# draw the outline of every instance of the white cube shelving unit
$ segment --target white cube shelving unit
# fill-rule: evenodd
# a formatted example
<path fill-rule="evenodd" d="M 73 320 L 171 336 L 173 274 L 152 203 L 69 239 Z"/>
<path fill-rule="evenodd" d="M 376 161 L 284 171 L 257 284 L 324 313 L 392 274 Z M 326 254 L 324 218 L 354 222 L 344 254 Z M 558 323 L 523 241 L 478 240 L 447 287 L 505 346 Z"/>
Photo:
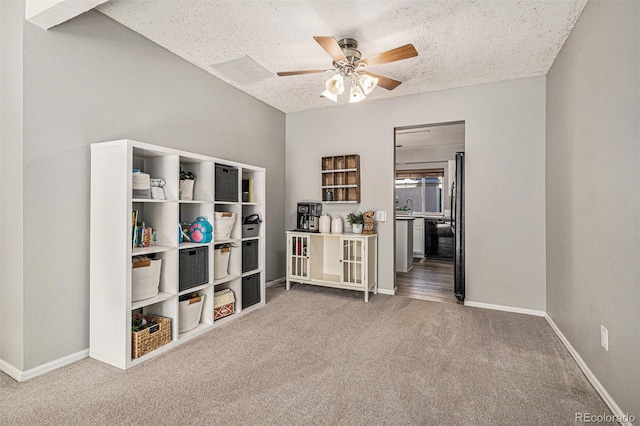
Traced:
<path fill-rule="evenodd" d="M 265 202 L 266 172 L 264 168 L 130 140 L 95 143 L 91 147 L 91 215 L 90 238 L 90 356 L 119 368 L 126 369 L 151 358 L 175 346 L 257 309 L 265 305 Z M 171 318 L 171 342 L 141 357 L 132 359 L 131 321 L 134 311 Z M 211 224 L 216 211 L 227 211 L 237 213 L 230 239 L 203 244 L 179 241 L 178 223 L 193 222 L 199 216 L 206 216 Z M 156 259 L 162 259 L 159 292 L 157 296 L 133 303 L 131 298 L 132 256 L 154 254 Z M 207 283 L 183 291 L 179 291 L 179 251 L 186 248 L 209 246 Z M 206 294 L 199 325 L 191 331 L 179 334 L 178 298 L 194 291 Z M 132 199 L 132 169 L 139 169 L 166 182 L 164 189 L 167 200 Z M 215 189 L 215 164 L 220 164 L 238 169 L 238 202 L 216 202 Z M 143 248 L 132 248 L 132 210 L 137 210 L 141 218 L 158 233 L 156 245 Z M 214 292 L 227 288 L 233 290 L 236 296 L 235 313 L 214 322 Z M 214 281 L 213 249 L 219 243 L 233 243 L 227 277 Z M 242 273 L 242 241 L 256 240 L 258 244 L 258 268 Z M 181 200 L 179 196 L 179 177 L 181 169 L 194 172 L 196 179 L 192 200 Z M 260 273 L 257 304 L 253 293 L 251 306 L 243 307 L 243 278 Z M 250 238 L 242 238 L 242 217 L 258 212 L 262 221 L 258 235 Z M 251 179 L 251 201 L 242 202 L 242 179 Z"/>

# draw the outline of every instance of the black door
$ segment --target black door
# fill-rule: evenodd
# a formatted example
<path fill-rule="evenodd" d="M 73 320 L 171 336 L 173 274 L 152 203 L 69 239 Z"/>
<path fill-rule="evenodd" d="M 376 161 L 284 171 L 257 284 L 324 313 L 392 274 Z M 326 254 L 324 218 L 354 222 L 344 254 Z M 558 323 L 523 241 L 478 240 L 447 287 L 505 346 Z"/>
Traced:
<path fill-rule="evenodd" d="M 455 263 L 454 268 L 454 289 L 455 295 L 458 300 L 463 301 L 465 297 L 465 272 L 464 227 L 465 223 L 464 208 L 464 152 L 458 152 L 456 155 L 456 175 L 454 184 L 452 186 L 452 218 L 451 227 L 454 234 L 454 259 Z"/>

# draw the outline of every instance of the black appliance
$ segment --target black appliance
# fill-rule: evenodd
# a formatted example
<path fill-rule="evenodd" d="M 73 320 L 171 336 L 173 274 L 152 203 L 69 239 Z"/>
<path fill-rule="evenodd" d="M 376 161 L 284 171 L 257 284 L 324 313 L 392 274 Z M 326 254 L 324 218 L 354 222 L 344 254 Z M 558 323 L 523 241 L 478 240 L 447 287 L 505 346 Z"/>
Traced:
<path fill-rule="evenodd" d="M 451 223 L 451 230 L 454 236 L 454 289 L 455 295 L 458 300 L 463 301 L 465 297 L 465 251 L 464 242 L 465 238 L 464 189 L 464 152 L 458 152 L 456 155 L 456 167 L 455 180 L 452 184 L 451 189 L 451 208 L 452 212 Z"/>
<path fill-rule="evenodd" d="M 450 261 L 454 261 L 454 235 L 452 230 L 450 221 L 443 219 L 425 219 L 425 256 L 430 259 L 434 259 Z"/>
<path fill-rule="evenodd" d="M 297 205 L 297 210 L 296 231 L 311 232 L 319 232 L 319 219 L 322 213 L 322 203 L 306 202 L 299 202 Z"/>

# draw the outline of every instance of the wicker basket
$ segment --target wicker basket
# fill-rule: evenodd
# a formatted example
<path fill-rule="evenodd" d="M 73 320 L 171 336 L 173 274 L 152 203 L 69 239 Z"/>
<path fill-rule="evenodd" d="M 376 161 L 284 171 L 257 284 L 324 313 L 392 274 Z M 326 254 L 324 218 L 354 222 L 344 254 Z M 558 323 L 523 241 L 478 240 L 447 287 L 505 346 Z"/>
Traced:
<path fill-rule="evenodd" d="M 157 316 L 138 314 L 133 314 L 131 318 L 137 320 L 139 319 L 144 318 L 149 322 L 154 321 L 158 324 L 137 332 L 132 332 L 132 359 L 138 358 L 166 344 L 170 343 L 171 339 L 171 319 Z"/>

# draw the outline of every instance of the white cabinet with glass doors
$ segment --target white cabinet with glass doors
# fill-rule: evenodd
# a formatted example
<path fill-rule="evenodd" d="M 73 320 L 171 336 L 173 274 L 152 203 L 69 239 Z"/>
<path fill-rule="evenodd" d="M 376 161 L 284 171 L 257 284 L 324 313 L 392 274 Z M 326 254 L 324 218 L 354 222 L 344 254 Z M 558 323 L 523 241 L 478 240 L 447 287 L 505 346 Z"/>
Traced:
<path fill-rule="evenodd" d="M 350 234 L 308 233 L 292 231 L 287 231 L 287 265 L 286 288 L 290 289 L 292 282 L 316 285 L 360 291 L 364 292 L 365 301 L 368 302 L 370 290 L 377 294 L 377 235 Z"/>

